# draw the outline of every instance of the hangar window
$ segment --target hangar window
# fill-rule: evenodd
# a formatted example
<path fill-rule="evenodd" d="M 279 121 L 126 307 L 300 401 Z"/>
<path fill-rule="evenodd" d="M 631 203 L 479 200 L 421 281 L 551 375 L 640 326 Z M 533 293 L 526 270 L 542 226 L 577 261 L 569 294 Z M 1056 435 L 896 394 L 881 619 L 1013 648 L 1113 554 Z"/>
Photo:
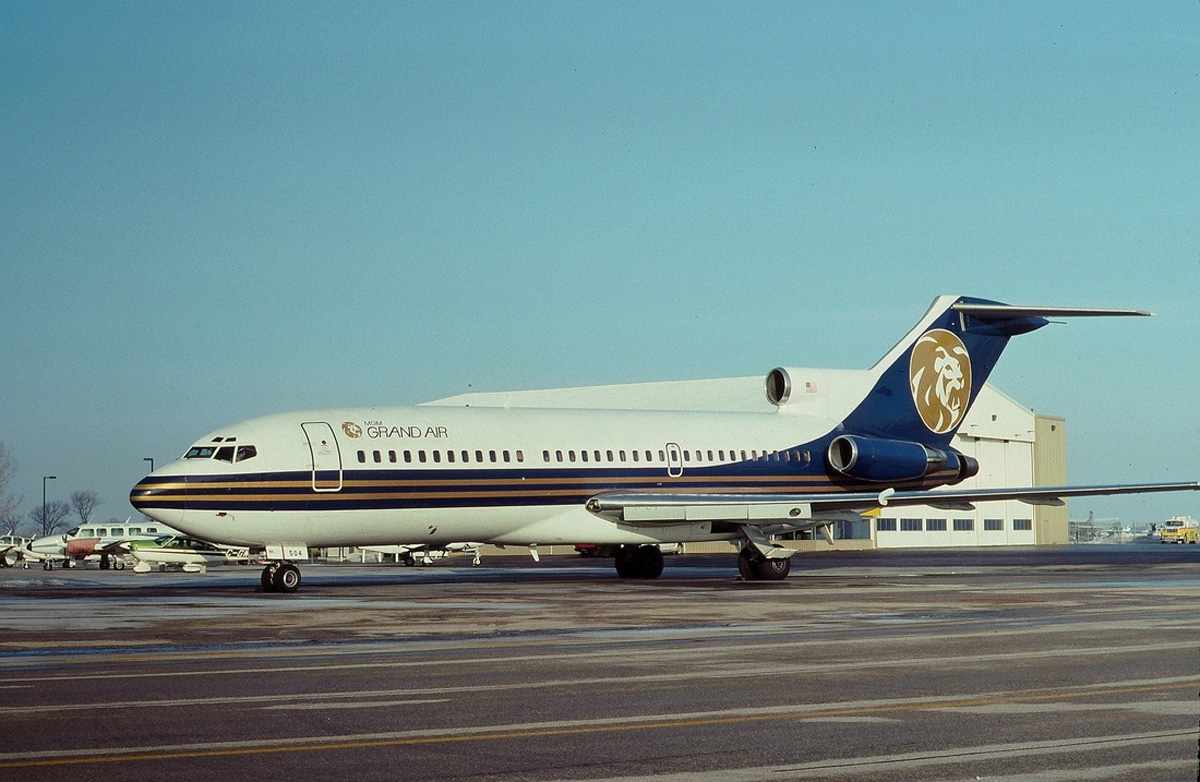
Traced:
<path fill-rule="evenodd" d="M 234 446 L 224 446 L 218 449 L 214 457 L 215 459 L 227 462 L 232 463 L 234 458 Z"/>
<path fill-rule="evenodd" d="M 412 452 L 409 450 L 405 450 L 403 453 L 403 459 L 405 463 L 411 463 L 412 459 Z"/>
<path fill-rule="evenodd" d="M 953 527 L 954 531 L 973 531 L 974 527 L 974 520 L 970 518 L 957 518 L 953 520 Z"/>
<path fill-rule="evenodd" d="M 1032 519 L 1013 519 L 1013 531 L 1032 531 Z"/>
<path fill-rule="evenodd" d="M 186 453 L 184 458 L 192 459 L 193 458 L 202 458 L 204 459 L 211 458 L 215 449 L 208 447 L 193 447 Z"/>
<path fill-rule="evenodd" d="M 483 454 L 482 450 L 475 450 L 475 461 L 481 463 L 484 461 Z"/>
<path fill-rule="evenodd" d="M 446 451 L 447 461 L 451 463 L 455 462 L 455 451 L 451 450 Z"/>
<path fill-rule="evenodd" d="M 547 450 L 543 450 L 543 458 L 544 462 L 548 463 L 550 460 L 550 452 Z"/>
<path fill-rule="evenodd" d="M 427 459 L 426 453 L 423 449 L 418 451 L 418 459 L 420 463 L 426 463 Z"/>
<path fill-rule="evenodd" d="M 925 527 L 926 531 L 946 531 L 947 528 L 946 519 L 942 518 L 925 519 Z"/>
<path fill-rule="evenodd" d="M 489 453 L 489 461 L 493 463 L 497 462 L 497 455 L 495 450 L 489 450 L 488 455 Z"/>
<path fill-rule="evenodd" d="M 365 463 L 366 461 L 365 452 L 362 450 L 357 450 L 357 459 L 359 463 Z"/>
<path fill-rule="evenodd" d="M 894 518 L 885 518 L 881 517 L 876 520 L 876 531 L 896 531 L 897 525 L 897 520 Z"/>
<path fill-rule="evenodd" d="M 257 455 L 256 447 L 252 445 L 242 445 L 237 447 L 236 454 L 236 461 L 240 463 L 252 458 Z"/>
<path fill-rule="evenodd" d="M 1003 531 L 1003 519 L 984 519 L 984 531 Z"/>
<path fill-rule="evenodd" d="M 381 456 L 381 452 L 378 450 L 374 450 L 372 453 L 374 463 L 381 463 L 382 459 Z"/>
<path fill-rule="evenodd" d="M 580 452 L 581 461 L 587 462 L 589 458 L 588 451 L 585 449 Z"/>
<path fill-rule="evenodd" d="M 614 462 L 614 454 L 612 450 L 606 450 L 606 458 L 609 463 Z"/>
<path fill-rule="evenodd" d="M 522 464 L 524 461 L 524 457 L 523 450 L 517 449 L 515 453 L 517 462 Z"/>
<path fill-rule="evenodd" d="M 902 518 L 900 521 L 900 531 L 922 531 L 922 519 L 916 518 Z"/>
<path fill-rule="evenodd" d="M 563 452 L 560 450 L 556 450 L 555 455 L 556 453 L 556 461 L 561 463 L 563 460 Z"/>
<path fill-rule="evenodd" d="M 509 450 L 502 450 L 502 458 L 505 463 L 511 462 L 511 455 Z"/>

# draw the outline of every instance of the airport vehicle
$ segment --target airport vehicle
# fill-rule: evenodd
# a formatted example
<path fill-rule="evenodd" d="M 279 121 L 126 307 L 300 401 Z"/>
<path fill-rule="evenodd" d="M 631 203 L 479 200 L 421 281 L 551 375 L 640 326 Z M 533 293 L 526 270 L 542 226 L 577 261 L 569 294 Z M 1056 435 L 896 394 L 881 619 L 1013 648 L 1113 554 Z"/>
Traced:
<path fill-rule="evenodd" d="M 1048 317 L 1149 315 L 1136 310 L 1017 306 L 970 297 L 939 296 L 914 327 L 868 371 L 778 367 L 766 374 L 765 388 L 773 413 L 726 413 L 421 405 L 416 407 L 327 409 L 270 415 L 218 428 L 133 486 L 129 501 L 146 515 L 206 540 L 265 547 L 264 589 L 295 591 L 309 546 L 379 545 L 403 538 L 437 545 L 466 540 L 508 545 L 595 543 L 620 546 L 614 563 L 621 578 L 656 578 L 664 565 L 659 543 L 726 540 L 739 542 L 738 571 L 748 581 L 786 578 L 794 551 L 773 543 L 771 535 L 800 530 L 820 530 L 831 540 L 830 525 L 890 506 L 927 505 L 966 510 L 976 501 L 1007 500 L 1059 505 L 1064 497 L 1200 489 L 1198 482 L 1007 488 L 954 487 L 979 473 L 979 462 L 951 448 L 951 440 L 1010 338 L 1046 326 Z"/>
<path fill-rule="evenodd" d="M 1160 532 L 1160 543 L 1193 544 L 1200 543 L 1200 521 L 1188 516 L 1176 516 L 1166 520 Z"/>
<path fill-rule="evenodd" d="M 154 569 L 165 570 L 169 567 L 179 566 L 186 572 L 206 573 L 209 565 L 222 564 L 226 561 L 227 553 L 226 549 L 207 542 L 180 535 L 164 535 L 152 540 L 135 540 L 120 544 L 136 562 L 133 569 L 135 573 L 146 573 Z"/>
<path fill-rule="evenodd" d="M 407 566 L 420 565 L 430 565 L 437 561 L 447 557 L 452 553 L 460 553 L 472 555 L 472 566 L 478 566 L 481 562 L 480 549 L 482 544 L 467 542 L 453 542 L 440 546 L 433 546 L 425 544 L 402 544 L 378 546 L 366 546 L 360 547 L 365 551 L 393 555 L 401 562 Z"/>

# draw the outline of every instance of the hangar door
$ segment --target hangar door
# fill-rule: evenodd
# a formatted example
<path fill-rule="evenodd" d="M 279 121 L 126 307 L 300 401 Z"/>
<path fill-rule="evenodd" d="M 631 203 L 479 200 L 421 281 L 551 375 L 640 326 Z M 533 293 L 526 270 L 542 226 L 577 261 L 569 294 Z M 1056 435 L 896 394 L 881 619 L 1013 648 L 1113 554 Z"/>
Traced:
<path fill-rule="evenodd" d="M 312 463 L 312 487 L 315 492 L 333 492 L 340 491 L 342 487 L 342 464 L 339 447 L 331 426 L 325 422 L 306 422 L 301 425 L 308 442 Z"/>

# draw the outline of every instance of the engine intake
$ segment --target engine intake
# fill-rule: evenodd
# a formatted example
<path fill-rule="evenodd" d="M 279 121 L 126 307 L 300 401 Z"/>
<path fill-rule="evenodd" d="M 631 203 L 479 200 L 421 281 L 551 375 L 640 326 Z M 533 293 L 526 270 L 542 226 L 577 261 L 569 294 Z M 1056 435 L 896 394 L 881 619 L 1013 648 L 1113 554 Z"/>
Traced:
<path fill-rule="evenodd" d="M 979 462 L 952 449 L 943 450 L 915 442 L 864 437 L 855 435 L 841 435 L 831 440 L 827 454 L 828 465 L 834 471 L 856 479 L 875 482 L 888 482 L 929 478 L 955 482 L 968 478 L 978 473 Z"/>

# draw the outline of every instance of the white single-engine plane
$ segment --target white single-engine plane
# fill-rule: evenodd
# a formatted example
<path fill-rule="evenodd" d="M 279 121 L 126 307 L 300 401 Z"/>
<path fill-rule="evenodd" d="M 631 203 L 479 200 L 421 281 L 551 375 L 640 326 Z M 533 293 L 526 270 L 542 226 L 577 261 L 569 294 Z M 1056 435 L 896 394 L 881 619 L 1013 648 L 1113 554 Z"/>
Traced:
<path fill-rule="evenodd" d="M 829 530 L 831 524 L 888 506 L 924 505 L 969 510 L 974 502 L 1002 500 L 1061 506 L 1064 497 L 1200 489 L 1198 482 L 1006 488 L 953 488 L 980 471 L 976 460 L 951 448 L 952 438 L 1010 338 L 1045 326 L 1048 317 L 1149 315 L 1144 311 L 1008 305 L 969 297 L 940 296 L 910 332 L 867 371 L 776 367 L 765 376 L 770 414 L 432 405 L 312 410 L 261 417 L 218 428 L 138 483 L 129 494 L 134 508 L 190 535 L 220 543 L 264 547 L 269 564 L 261 575 L 264 589 L 289 592 L 300 586 L 299 562 L 312 546 L 376 546 L 402 539 L 439 547 L 458 540 L 525 546 L 586 543 L 618 546 L 615 569 L 622 578 L 655 578 L 664 564 L 658 543 L 740 541 L 739 572 L 748 581 L 786 578 L 794 551 L 772 543 L 772 535 L 799 530 Z"/>

